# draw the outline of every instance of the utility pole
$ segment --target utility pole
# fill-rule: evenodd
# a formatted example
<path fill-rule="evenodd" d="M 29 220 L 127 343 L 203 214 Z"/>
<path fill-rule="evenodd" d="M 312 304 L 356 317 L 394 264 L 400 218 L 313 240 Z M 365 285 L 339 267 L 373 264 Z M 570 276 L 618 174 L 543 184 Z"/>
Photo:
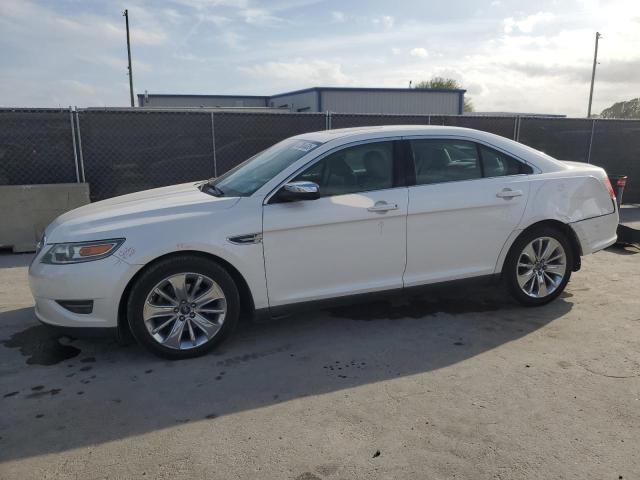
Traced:
<path fill-rule="evenodd" d="M 130 99 L 131 107 L 134 107 L 134 99 L 133 84 L 132 75 L 131 54 L 130 41 L 129 24 L 128 9 L 124 9 L 123 16 L 125 17 L 126 27 L 127 53 L 128 51 L 128 69 L 130 92 Z"/>
<path fill-rule="evenodd" d="M 599 39 L 603 36 L 598 32 L 596 32 L 595 41 L 595 47 L 593 64 L 591 82 L 589 99 L 587 119 L 591 117 L 591 111 L 593 95 L 595 75 L 597 62 L 598 46 Z"/>

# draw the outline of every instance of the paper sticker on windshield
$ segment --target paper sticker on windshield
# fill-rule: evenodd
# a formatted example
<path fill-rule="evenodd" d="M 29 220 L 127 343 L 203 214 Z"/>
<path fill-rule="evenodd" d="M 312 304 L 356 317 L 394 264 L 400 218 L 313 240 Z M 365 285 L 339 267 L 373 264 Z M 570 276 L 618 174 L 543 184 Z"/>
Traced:
<path fill-rule="evenodd" d="M 320 144 L 318 143 L 311 142 L 305 141 L 300 141 L 293 145 L 291 148 L 297 150 L 305 152 L 308 152 L 315 148 Z"/>

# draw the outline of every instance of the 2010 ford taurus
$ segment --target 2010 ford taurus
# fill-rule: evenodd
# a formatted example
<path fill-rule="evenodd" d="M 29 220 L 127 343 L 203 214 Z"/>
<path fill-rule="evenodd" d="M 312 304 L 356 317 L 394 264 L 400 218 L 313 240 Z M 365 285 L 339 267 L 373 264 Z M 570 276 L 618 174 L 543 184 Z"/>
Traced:
<path fill-rule="evenodd" d="M 136 340 L 158 355 L 171 358 L 195 357 L 210 350 L 230 335 L 242 312 L 275 316 L 309 303 L 391 291 L 403 291 L 425 285 L 474 277 L 500 276 L 515 299 L 527 306 L 543 305 L 557 297 L 580 266 L 580 257 L 614 244 L 618 219 L 615 197 L 604 170 L 591 165 L 560 161 L 526 146 L 489 133 L 454 127 L 386 126 L 323 131 L 295 136 L 268 148 L 218 178 L 135 193 L 87 205 L 60 216 L 46 230 L 29 272 L 37 317 L 46 324 L 71 329 L 129 328 Z"/>

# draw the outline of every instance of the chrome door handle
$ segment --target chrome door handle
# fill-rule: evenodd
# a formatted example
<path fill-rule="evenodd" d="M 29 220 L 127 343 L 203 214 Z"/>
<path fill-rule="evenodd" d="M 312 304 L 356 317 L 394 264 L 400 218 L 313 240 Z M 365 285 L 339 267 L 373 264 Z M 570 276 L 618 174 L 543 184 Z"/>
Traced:
<path fill-rule="evenodd" d="M 395 204 L 390 204 L 384 201 L 379 201 L 374 204 L 374 206 L 370 207 L 367 209 L 369 212 L 384 213 L 391 210 L 397 210 L 399 205 Z"/>
<path fill-rule="evenodd" d="M 515 197 L 522 196 L 523 192 L 520 190 L 512 190 L 508 188 L 506 188 L 496 194 L 497 198 L 509 199 Z"/>

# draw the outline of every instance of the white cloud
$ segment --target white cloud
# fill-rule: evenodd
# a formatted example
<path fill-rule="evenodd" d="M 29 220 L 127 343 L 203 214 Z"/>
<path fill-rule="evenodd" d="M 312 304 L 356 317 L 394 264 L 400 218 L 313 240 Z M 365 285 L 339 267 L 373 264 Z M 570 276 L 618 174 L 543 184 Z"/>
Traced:
<path fill-rule="evenodd" d="M 196 9 L 200 10 L 213 8 L 214 7 L 225 7 L 246 8 L 248 5 L 248 0 L 174 0 L 176 3 Z"/>
<path fill-rule="evenodd" d="M 346 16 L 344 12 L 338 11 L 332 11 L 331 14 L 332 21 L 338 23 L 342 23 L 346 21 Z"/>
<path fill-rule="evenodd" d="M 205 14 L 199 17 L 203 22 L 207 22 L 212 24 L 218 27 L 221 27 L 229 24 L 233 21 L 227 17 L 219 15 Z"/>
<path fill-rule="evenodd" d="M 380 25 L 384 27 L 382 28 L 388 29 L 392 28 L 394 26 L 395 20 L 392 16 L 384 15 L 385 16 L 375 17 L 371 20 L 374 25 Z"/>
<path fill-rule="evenodd" d="M 220 41 L 230 48 L 239 50 L 245 48 L 243 44 L 243 37 L 239 34 L 232 30 L 226 29 L 222 31 L 218 37 Z"/>
<path fill-rule="evenodd" d="M 282 19 L 271 14 L 268 10 L 260 8 L 249 8 L 242 11 L 241 14 L 244 19 L 246 23 L 254 25 L 265 26 L 272 26 L 280 23 Z"/>
<path fill-rule="evenodd" d="M 367 13 L 345 2 L 329 9 L 313 0 L 130 0 L 134 85 L 137 91 L 264 94 L 321 84 L 336 85 L 405 87 L 411 79 L 415 82 L 439 75 L 457 78 L 468 91 L 478 110 L 536 111 L 583 115 L 587 101 L 595 30 L 602 32 L 593 108 L 598 111 L 616 101 L 636 97 L 640 89 L 640 49 L 640 0 L 578 0 L 570 3 L 551 0 L 538 7 L 493 1 L 494 8 L 480 8 L 471 0 L 461 0 L 466 7 L 445 12 L 443 8 L 423 9 L 419 0 L 407 0 L 407 8 L 394 9 L 392 16 L 379 11 Z M 21 0 L 0 0 L 0 105 L 30 106 L 85 105 L 127 105 L 128 99 L 124 21 L 117 8 L 103 2 L 84 2 L 77 8 L 69 8 L 68 2 Z"/>
<path fill-rule="evenodd" d="M 415 57 L 422 58 L 427 58 L 429 54 L 428 55 L 428 51 L 424 48 L 420 47 L 417 47 L 410 50 L 410 55 Z"/>
<path fill-rule="evenodd" d="M 340 64 L 324 60 L 310 60 L 301 58 L 297 58 L 291 61 L 271 61 L 249 67 L 240 67 L 239 70 L 254 77 L 262 79 L 272 79 L 284 81 L 286 84 L 295 86 L 326 85 L 345 85 L 351 83 L 351 78 L 344 73 Z"/>
<path fill-rule="evenodd" d="M 554 14 L 549 12 L 537 12 L 536 14 L 530 15 L 519 20 L 516 20 L 512 17 L 505 18 L 503 21 L 504 32 L 508 34 L 513 32 L 516 29 L 523 33 L 531 33 L 536 26 L 543 23 L 548 23 L 552 21 L 556 18 Z"/>

